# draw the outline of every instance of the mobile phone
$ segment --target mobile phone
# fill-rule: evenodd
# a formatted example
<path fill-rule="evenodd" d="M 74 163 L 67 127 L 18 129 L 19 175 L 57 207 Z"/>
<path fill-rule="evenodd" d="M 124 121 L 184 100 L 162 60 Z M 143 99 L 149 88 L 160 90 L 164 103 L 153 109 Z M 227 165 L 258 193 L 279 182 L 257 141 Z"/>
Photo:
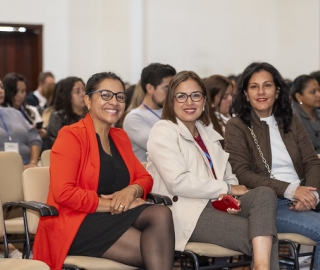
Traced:
<path fill-rule="evenodd" d="M 41 129 L 43 124 L 43 122 L 37 122 L 36 125 L 36 129 Z"/>
<path fill-rule="evenodd" d="M 230 195 L 226 195 L 220 200 L 216 200 L 212 202 L 212 206 L 216 209 L 222 211 L 227 211 L 228 208 L 232 208 L 238 210 L 240 210 L 240 206 L 239 206 L 237 201 Z"/>

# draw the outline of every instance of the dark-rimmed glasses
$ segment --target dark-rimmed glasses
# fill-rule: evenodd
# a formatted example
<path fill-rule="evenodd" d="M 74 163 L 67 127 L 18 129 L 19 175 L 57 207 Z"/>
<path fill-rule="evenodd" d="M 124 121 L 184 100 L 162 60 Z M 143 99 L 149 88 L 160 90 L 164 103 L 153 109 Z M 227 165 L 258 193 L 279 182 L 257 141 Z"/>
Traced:
<path fill-rule="evenodd" d="M 123 92 L 121 92 L 115 93 L 109 90 L 97 90 L 87 94 L 90 95 L 91 95 L 98 92 L 100 93 L 102 99 L 106 101 L 112 100 L 113 96 L 116 96 L 116 100 L 120 103 L 124 103 L 125 102 L 127 98 L 127 94 Z"/>
<path fill-rule="evenodd" d="M 189 97 L 190 97 L 192 101 L 197 102 L 201 100 L 203 98 L 204 94 L 203 92 L 197 91 L 195 92 L 193 92 L 189 95 L 185 94 L 187 93 L 180 92 L 174 95 L 175 98 L 177 102 L 182 103 L 186 102 L 188 98 Z"/>

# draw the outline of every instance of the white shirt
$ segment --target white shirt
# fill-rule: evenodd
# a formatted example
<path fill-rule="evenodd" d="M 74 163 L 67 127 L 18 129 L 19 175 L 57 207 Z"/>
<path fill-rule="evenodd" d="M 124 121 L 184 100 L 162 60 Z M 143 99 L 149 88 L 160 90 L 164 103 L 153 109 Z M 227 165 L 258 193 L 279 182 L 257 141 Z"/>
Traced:
<path fill-rule="evenodd" d="M 39 106 L 41 107 L 45 107 L 46 103 L 47 105 L 47 100 L 44 96 L 40 94 L 38 90 L 36 90 L 32 93 L 38 98 L 39 102 Z"/>
<path fill-rule="evenodd" d="M 295 170 L 293 163 L 280 134 L 278 126 L 274 116 L 272 114 L 270 117 L 264 118 L 260 118 L 261 121 L 265 121 L 269 127 L 269 132 L 271 147 L 272 159 L 271 170 L 275 178 L 289 183 L 300 183 L 300 179 Z"/>

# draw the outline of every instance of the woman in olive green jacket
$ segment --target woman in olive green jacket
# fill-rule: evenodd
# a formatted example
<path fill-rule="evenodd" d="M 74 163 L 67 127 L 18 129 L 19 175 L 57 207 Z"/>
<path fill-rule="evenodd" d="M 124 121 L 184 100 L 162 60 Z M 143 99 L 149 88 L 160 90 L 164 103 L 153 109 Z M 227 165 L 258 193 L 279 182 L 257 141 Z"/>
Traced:
<path fill-rule="evenodd" d="M 238 116 L 229 120 L 226 127 L 225 148 L 230 154 L 229 160 L 240 184 L 244 184 L 249 188 L 254 188 L 260 186 L 267 186 L 273 189 L 278 195 L 277 226 L 278 232 L 298 233 L 306 236 L 317 242 L 315 258 L 315 269 L 320 269 L 320 212 L 319 196 L 320 184 L 320 161 L 317 156 L 305 130 L 298 118 L 292 112 L 288 88 L 280 74 L 273 66 L 267 63 L 252 63 L 245 70 L 240 81 L 238 91 L 232 106 L 232 111 Z"/>

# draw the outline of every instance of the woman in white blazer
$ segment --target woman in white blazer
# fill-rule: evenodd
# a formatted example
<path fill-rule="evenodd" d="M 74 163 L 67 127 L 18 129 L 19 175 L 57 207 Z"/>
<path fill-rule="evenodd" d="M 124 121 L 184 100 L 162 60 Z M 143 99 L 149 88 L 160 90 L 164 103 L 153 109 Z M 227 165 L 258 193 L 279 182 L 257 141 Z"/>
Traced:
<path fill-rule="evenodd" d="M 249 191 L 244 185 L 238 185 L 238 181 L 232 170 L 228 160 L 229 155 L 221 148 L 219 140 L 224 139 L 209 126 L 209 102 L 207 98 L 207 90 L 198 75 L 191 71 L 182 71 L 173 77 L 169 85 L 168 93 L 165 102 L 161 121 L 157 122 L 152 129 L 147 146 L 148 156 L 147 170 L 153 176 L 154 182 L 152 191 L 169 196 L 173 200 L 172 210 L 175 228 L 176 250 L 184 250 L 188 241 L 212 243 L 245 253 L 253 256 L 255 269 L 279 269 L 276 224 L 275 226 L 276 198 L 274 191 L 266 187 L 260 187 Z M 227 209 L 227 212 L 217 210 L 211 206 L 211 201 L 220 199 L 227 194 L 239 196 L 237 201 L 241 209 Z"/>

